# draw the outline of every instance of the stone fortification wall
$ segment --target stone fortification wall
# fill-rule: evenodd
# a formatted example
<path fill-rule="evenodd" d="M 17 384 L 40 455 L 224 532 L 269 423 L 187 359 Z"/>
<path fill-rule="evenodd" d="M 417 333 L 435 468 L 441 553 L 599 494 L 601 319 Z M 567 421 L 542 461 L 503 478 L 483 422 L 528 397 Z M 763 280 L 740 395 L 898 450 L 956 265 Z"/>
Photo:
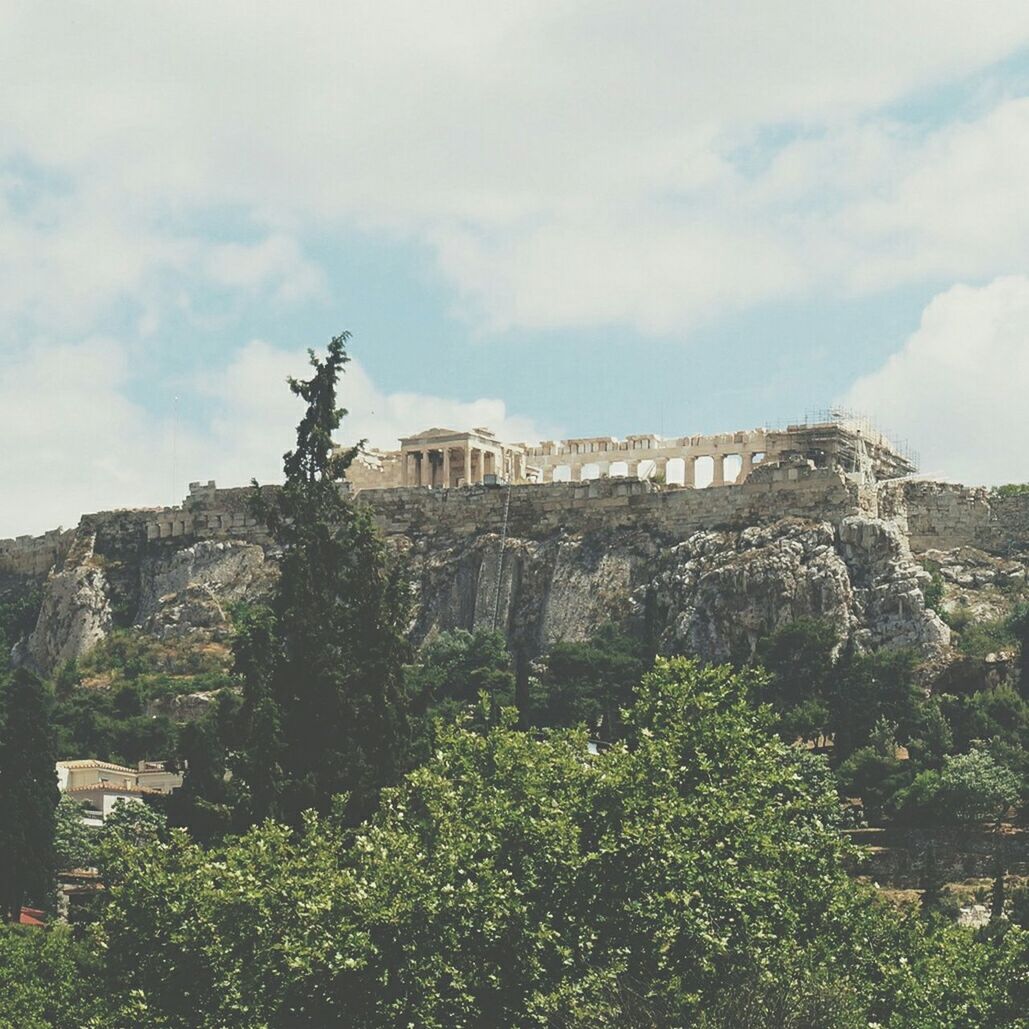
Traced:
<path fill-rule="evenodd" d="M 929 550 L 949 550 L 969 546 L 1003 557 L 1029 552 L 1029 494 L 1003 495 L 984 487 L 968 487 L 954 484 L 916 480 L 898 480 L 880 485 L 878 492 L 879 516 L 897 521 L 908 535 L 912 550 L 917 553 Z"/>
<path fill-rule="evenodd" d="M 740 528 L 792 517 L 837 523 L 858 509 L 858 488 L 837 472 L 799 467 L 764 468 L 744 484 L 703 489 L 664 488 L 645 481 L 626 479 L 598 479 L 583 483 L 555 483 L 501 487 L 480 486 L 444 491 L 409 488 L 362 491 L 356 499 L 372 508 L 377 523 L 387 535 L 430 536 L 457 538 L 503 531 L 507 511 L 507 535 L 538 540 L 561 531 L 576 533 L 633 529 L 646 531 L 656 536 L 682 539 L 701 529 Z"/>
<path fill-rule="evenodd" d="M 0 540 L 0 575 L 15 578 L 44 578 L 52 568 L 63 560 L 74 536 L 74 530 L 63 531 L 57 528 L 37 537 L 29 536 Z"/>
<path fill-rule="evenodd" d="M 205 484 L 190 483 L 190 492 L 182 506 L 162 509 L 151 514 L 145 524 L 145 538 L 149 542 L 182 537 L 197 538 L 235 538 L 260 542 L 266 540 L 267 534 L 264 528 L 251 512 L 249 502 L 253 492 L 252 486 L 218 489 L 213 480 Z"/>
<path fill-rule="evenodd" d="M 377 525 L 388 535 L 465 537 L 483 533 L 501 533 L 507 511 L 507 533 L 525 538 L 542 538 L 562 530 L 575 533 L 632 528 L 680 538 L 699 529 L 741 527 L 793 516 L 835 523 L 858 508 L 858 487 L 836 472 L 801 466 L 760 468 L 745 484 L 696 490 L 661 486 L 637 479 L 598 479 L 585 482 L 463 487 L 447 490 L 412 487 L 360 490 L 354 498 L 372 509 Z M 100 537 L 130 537 L 149 546 L 166 541 L 183 546 L 195 539 L 239 539 L 247 542 L 268 543 L 267 530 L 249 510 L 250 487 L 219 489 L 213 482 L 192 485 L 183 506 L 143 511 L 110 512 L 83 519 L 97 525 Z"/>

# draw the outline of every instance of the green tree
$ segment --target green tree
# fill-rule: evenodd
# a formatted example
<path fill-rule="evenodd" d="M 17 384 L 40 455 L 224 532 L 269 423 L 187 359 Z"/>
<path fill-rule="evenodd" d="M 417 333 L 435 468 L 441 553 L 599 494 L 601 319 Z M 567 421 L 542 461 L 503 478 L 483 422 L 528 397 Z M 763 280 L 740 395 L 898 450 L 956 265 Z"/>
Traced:
<path fill-rule="evenodd" d="M 18 669 L 9 678 L 3 691 L 3 735 L 0 739 L 0 910 L 9 921 L 18 921 L 21 908 L 29 898 L 43 905 L 49 898 L 53 882 L 55 810 L 59 797 L 55 767 L 56 757 L 50 720 L 51 698 L 45 685 L 24 669 Z"/>
<path fill-rule="evenodd" d="M 490 718 L 495 721 L 500 709 L 515 705 L 515 680 L 505 640 L 501 633 L 479 627 L 473 632 L 458 630 L 443 632 L 423 647 L 416 662 L 405 669 L 405 683 L 412 705 L 430 723 L 437 719 L 452 720 L 461 712 L 476 712 L 480 695 L 484 693 L 489 698 Z"/>
<path fill-rule="evenodd" d="M 939 780 L 939 800 L 942 810 L 948 812 L 953 820 L 960 823 L 972 824 L 987 820 L 997 824 L 1019 798 L 1019 784 L 1013 773 L 997 763 L 987 749 L 974 747 L 966 754 L 947 756 Z"/>
<path fill-rule="evenodd" d="M 786 624 L 760 640 L 756 652 L 757 662 L 770 673 L 768 679 L 759 689 L 759 698 L 773 707 L 778 717 L 776 728 L 785 741 L 819 738 L 826 733 L 829 719 L 829 701 L 834 674 L 835 654 L 839 641 L 835 627 L 825 620 L 802 618 Z"/>
<path fill-rule="evenodd" d="M 836 759 L 842 760 L 868 741 L 875 725 L 882 717 L 895 725 L 899 742 L 908 741 L 919 726 L 923 695 L 915 680 L 915 654 L 906 650 L 881 650 L 870 654 L 848 655 L 841 659 L 834 673 L 830 703 L 830 723 L 834 736 Z"/>
<path fill-rule="evenodd" d="M 37 586 L 13 589 L 6 594 L 0 594 L 0 675 L 8 668 L 12 648 L 31 632 L 35 625 L 42 602 L 42 589 Z"/>
<path fill-rule="evenodd" d="M 931 697 L 921 707 L 919 724 L 916 737 L 909 741 L 908 746 L 910 760 L 915 768 L 937 770 L 942 767 L 945 756 L 952 751 L 954 744 L 954 735 L 939 698 Z"/>
<path fill-rule="evenodd" d="M 54 844 L 56 868 L 62 870 L 92 867 L 95 863 L 96 839 L 96 831 L 83 821 L 83 805 L 66 793 L 61 795 L 55 811 L 55 821 Z"/>
<path fill-rule="evenodd" d="M 0 1025 L 14 1029 L 97 1029 L 108 1025 L 98 960 L 89 946 L 75 941 L 69 926 L 57 925 L 41 929 L 0 924 Z"/>
<path fill-rule="evenodd" d="M 290 390 L 308 404 L 297 430 L 297 446 L 284 456 L 285 483 L 275 494 L 256 488 L 254 505 L 283 552 L 268 618 L 241 637 L 238 666 L 244 673 L 245 742 L 237 770 L 249 791 L 253 818 L 274 813 L 296 826 L 304 809 L 329 810 L 335 794 L 348 794 L 346 817 L 355 822 L 373 808 L 379 787 L 397 779 L 408 757 L 408 730 L 401 670 L 410 652 L 405 638 L 411 595 L 401 564 L 389 554 L 367 511 L 350 500 L 343 491 L 344 476 L 359 447 L 337 452 L 331 438 L 345 413 L 336 403 L 337 381 L 347 361 L 346 333 L 331 340 L 324 361 L 311 352 L 312 376 L 307 380 L 289 379 Z"/>
<path fill-rule="evenodd" d="M 1011 615 L 1009 624 L 1011 635 L 1017 643 L 1019 649 L 1018 664 L 1020 693 L 1024 699 L 1029 700 L 1029 604 L 1023 603 L 1018 605 Z"/>
<path fill-rule="evenodd" d="M 616 739 L 621 732 L 620 710 L 631 702 L 632 692 L 650 665 L 643 645 L 612 623 L 599 628 L 586 642 L 557 642 L 546 655 L 545 669 L 531 695 L 532 721 L 538 726 L 561 727 L 585 724 L 592 734 L 606 740 Z"/>
<path fill-rule="evenodd" d="M 102 861 L 108 861 L 110 855 L 120 855 L 127 849 L 138 849 L 153 843 L 164 843 L 169 833 L 167 819 L 164 813 L 150 803 L 119 799 L 105 818 L 99 833 L 97 849 Z"/>
<path fill-rule="evenodd" d="M 229 829 L 232 817 L 226 781 L 226 757 L 216 714 L 183 726 L 179 734 L 178 754 L 186 769 L 181 787 L 172 794 L 164 805 L 171 824 L 187 828 L 194 839 L 206 843 L 218 838 Z"/>
<path fill-rule="evenodd" d="M 940 864 L 934 843 L 930 842 L 926 847 L 923 853 L 919 868 L 920 909 L 923 916 L 929 916 L 937 912 L 945 896 L 946 876 Z"/>
<path fill-rule="evenodd" d="M 645 677 L 627 721 L 623 741 L 593 756 L 584 730 L 551 731 L 538 737 L 514 730 L 514 713 L 484 731 L 445 725 L 428 761 L 382 794 L 379 812 L 355 834 L 309 812 L 300 834 L 270 820 L 208 852 L 177 831 L 161 842 L 125 848 L 100 929 L 106 989 L 116 1009 L 112 1023 L 223 1029 L 350 1026 L 703 1026 L 720 1029 L 853 1029 L 871 1024 L 932 1029 L 1017 1024 L 1028 936 L 1017 929 L 983 939 L 898 915 L 848 878 L 843 867 L 837 801 L 823 761 L 788 747 L 768 732 L 767 714 L 750 703 L 757 676 L 675 661 Z"/>
<path fill-rule="evenodd" d="M 554 1025 L 690 1024 L 731 982 L 790 975 L 798 947 L 826 978 L 837 966 L 826 940 L 847 951 L 846 911 L 863 906 L 842 868 L 835 793 L 806 761 L 767 733 L 763 717 L 749 703 L 753 675 L 680 662 L 662 663 L 645 679 L 626 727 L 627 741 L 591 757 L 584 730 L 554 732 L 541 739 L 513 730 L 514 715 L 484 732 L 446 726 L 428 763 L 384 795 L 379 813 L 353 840 L 311 815 L 300 839 L 269 822 L 208 855 L 175 835 L 170 844 L 126 853 L 126 872 L 113 887 L 104 929 L 108 969 L 125 1003 L 158 1025 L 223 1025 L 317 1026 L 349 1025 Z M 160 945 L 171 931 L 179 944 L 173 951 Z"/>

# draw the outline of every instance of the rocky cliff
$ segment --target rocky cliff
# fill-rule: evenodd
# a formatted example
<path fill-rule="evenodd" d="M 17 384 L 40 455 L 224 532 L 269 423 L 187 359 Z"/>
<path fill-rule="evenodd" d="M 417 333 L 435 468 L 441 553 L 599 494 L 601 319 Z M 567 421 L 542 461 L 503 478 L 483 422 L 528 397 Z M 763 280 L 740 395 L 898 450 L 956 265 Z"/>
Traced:
<path fill-rule="evenodd" d="M 448 627 L 495 626 L 530 658 L 558 639 L 582 639 L 603 622 L 616 619 L 655 640 L 664 653 L 694 653 L 710 660 L 747 655 L 764 632 L 801 616 L 826 616 L 861 647 L 914 646 L 929 658 L 945 653 L 950 631 L 924 601 L 930 578 L 924 559 L 944 577 L 949 602 L 1003 603 L 1025 579 L 1029 554 L 1029 498 L 1000 498 L 988 491 L 906 480 L 866 490 L 833 472 L 802 466 L 762 467 L 744 485 L 692 490 L 617 479 L 538 486 L 371 490 L 359 494 L 356 501 L 369 506 L 383 534 L 409 559 L 416 602 L 412 636 L 419 642 Z M 265 532 L 246 512 L 245 491 L 195 485 L 182 508 L 87 515 L 73 532 L 0 543 L 0 589 L 44 582 L 43 602 L 35 630 L 15 655 L 46 673 L 83 653 L 115 625 L 132 625 L 161 637 L 224 633 L 231 602 L 264 594 L 275 573 L 275 555 Z"/>

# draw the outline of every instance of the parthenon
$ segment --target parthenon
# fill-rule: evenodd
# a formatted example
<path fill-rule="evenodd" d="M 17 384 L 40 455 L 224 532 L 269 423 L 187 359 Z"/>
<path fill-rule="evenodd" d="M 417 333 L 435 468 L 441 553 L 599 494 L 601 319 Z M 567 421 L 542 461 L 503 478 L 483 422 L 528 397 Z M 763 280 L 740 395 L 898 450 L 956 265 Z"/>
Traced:
<path fill-rule="evenodd" d="M 747 480 L 756 466 L 764 462 L 806 461 L 815 467 L 835 469 L 864 484 L 911 474 L 917 469 L 914 460 L 863 421 L 831 415 L 812 423 L 791 424 L 781 431 L 761 428 L 721 434 L 673 437 L 645 434 L 624 437 L 584 437 L 531 444 L 502 442 L 491 430 L 481 427 L 463 431 L 436 427 L 401 439 L 399 451 L 368 450 L 351 467 L 347 475 L 354 489 L 414 486 L 449 488 L 485 483 L 533 483 L 586 480 L 605 477 L 647 478 L 686 488 L 739 484 Z"/>

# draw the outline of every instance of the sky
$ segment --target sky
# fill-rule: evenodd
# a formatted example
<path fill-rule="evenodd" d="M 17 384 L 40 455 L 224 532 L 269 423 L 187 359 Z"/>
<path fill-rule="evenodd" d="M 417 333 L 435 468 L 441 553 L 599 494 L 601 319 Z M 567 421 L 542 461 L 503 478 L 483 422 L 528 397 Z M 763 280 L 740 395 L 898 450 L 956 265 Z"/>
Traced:
<path fill-rule="evenodd" d="M 1029 3 L 992 0 L 988 3 L 627 0 L 204 2 L 0 0 L 0 538 L 75 524 L 83 511 L 180 502 L 190 480 L 276 481 L 299 413 L 284 378 L 305 373 L 306 349 L 352 331 L 340 438 L 384 446 L 428 426 L 490 426 L 507 440 L 654 432 L 672 436 L 784 424 L 833 405 L 861 412 L 919 453 L 923 473 L 971 483 L 1029 481 Z"/>

